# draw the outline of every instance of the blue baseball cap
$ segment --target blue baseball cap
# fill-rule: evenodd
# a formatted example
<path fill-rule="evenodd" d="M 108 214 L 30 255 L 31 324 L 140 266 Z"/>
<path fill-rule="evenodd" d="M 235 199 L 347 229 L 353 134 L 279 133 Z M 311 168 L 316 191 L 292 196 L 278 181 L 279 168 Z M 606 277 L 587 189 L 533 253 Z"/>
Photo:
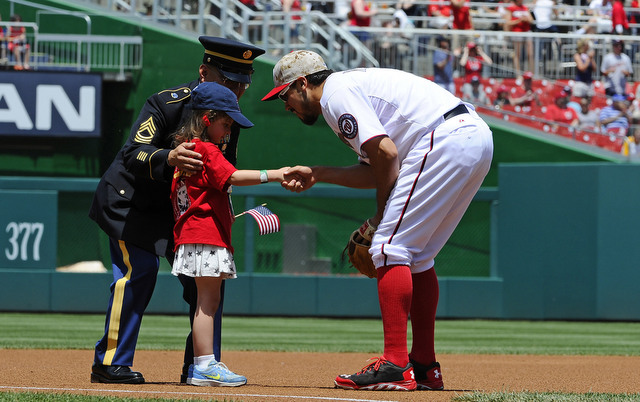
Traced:
<path fill-rule="evenodd" d="M 618 102 L 619 101 L 626 101 L 627 99 L 628 98 L 624 95 L 620 94 L 615 94 L 611 97 L 612 101 Z"/>
<path fill-rule="evenodd" d="M 224 86 L 214 82 L 202 82 L 191 92 L 191 107 L 195 110 L 206 110 L 223 111 L 243 128 L 249 128 L 255 125 L 243 115 L 240 109 L 236 95 L 231 90 Z"/>

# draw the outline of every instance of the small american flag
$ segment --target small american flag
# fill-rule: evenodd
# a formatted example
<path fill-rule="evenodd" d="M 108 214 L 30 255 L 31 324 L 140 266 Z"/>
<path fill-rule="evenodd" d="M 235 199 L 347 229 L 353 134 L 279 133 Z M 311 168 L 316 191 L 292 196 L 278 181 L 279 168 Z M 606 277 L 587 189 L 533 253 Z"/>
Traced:
<path fill-rule="evenodd" d="M 279 218 L 274 214 L 267 208 L 263 206 L 258 206 L 245 212 L 252 216 L 256 221 L 258 225 L 259 229 L 259 234 L 262 235 L 276 232 L 280 231 L 280 225 Z"/>

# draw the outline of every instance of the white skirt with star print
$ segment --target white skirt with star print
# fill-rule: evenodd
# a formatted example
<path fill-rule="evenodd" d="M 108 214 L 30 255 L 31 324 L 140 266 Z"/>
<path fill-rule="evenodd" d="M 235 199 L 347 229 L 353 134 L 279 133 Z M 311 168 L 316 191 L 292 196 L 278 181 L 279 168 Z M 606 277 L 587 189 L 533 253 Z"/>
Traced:
<path fill-rule="evenodd" d="M 176 276 L 183 274 L 192 277 L 220 277 L 224 279 L 232 279 L 237 277 L 236 273 L 236 269 L 232 253 L 227 249 L 222 247 L 204 244 L 181 244 L 176 253 L 171 273 Z"/>

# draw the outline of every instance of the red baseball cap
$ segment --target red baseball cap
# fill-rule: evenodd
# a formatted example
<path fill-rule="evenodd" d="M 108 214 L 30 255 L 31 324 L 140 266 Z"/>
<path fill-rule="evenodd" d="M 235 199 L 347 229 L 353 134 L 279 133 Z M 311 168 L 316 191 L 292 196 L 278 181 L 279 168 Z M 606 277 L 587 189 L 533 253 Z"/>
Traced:
<path fill-rule="evenodd" d="M 562 97 L 566 97 L 569 95 L 563 90 L 559 90 L 561 91 L 556 92 L 555 97 L 555 99 L 564 98 Z"/>

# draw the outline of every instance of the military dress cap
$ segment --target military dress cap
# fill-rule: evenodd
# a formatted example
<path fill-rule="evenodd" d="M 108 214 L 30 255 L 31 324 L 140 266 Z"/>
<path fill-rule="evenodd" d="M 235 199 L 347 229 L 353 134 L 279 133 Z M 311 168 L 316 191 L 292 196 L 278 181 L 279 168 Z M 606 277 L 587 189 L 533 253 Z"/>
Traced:
<path fill-rule="evenodd" d="M 206 36 L 200 36 L 199 40 L 205 48 L 205 52 L 202 63 L 214 66 L 219 69 L 226 78 L 233 81 L 244 83 L 251 83 L 251 75 L 254 71 L 252 65 L 255 58 L 265 53 L 265 50 L 252 45 L 225 38 Z"/>

